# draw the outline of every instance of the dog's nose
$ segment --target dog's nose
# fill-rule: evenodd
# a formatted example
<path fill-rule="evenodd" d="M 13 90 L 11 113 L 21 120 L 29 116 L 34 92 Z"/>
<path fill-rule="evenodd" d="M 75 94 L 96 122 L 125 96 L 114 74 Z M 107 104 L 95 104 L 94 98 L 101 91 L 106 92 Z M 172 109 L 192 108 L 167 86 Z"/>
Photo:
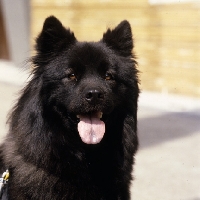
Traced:
<path fill-rule="evenodd" d="M 103 100 L 104 96 L 102 92 L 96 89 L 92 89 L 86 92 L 86 96 L 85 97 L 88 102 L 93 103 L 97 102 L 101 100 Z"/>

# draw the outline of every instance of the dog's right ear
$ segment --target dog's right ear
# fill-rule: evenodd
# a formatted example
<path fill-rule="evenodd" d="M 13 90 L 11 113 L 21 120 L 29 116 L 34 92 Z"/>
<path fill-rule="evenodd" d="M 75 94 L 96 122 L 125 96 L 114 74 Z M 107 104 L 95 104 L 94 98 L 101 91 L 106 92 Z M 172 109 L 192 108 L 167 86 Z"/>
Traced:
<path fill-rule="evenodd" d="M 72 44 L 75 43 L 76 39 L 73 32 L 69 31 L 71 30 L 69 29 L 64 28 L 62 24 L 56 17 L 52 16 L 51 16 L 47 18 L 46 19 L 44 23 L 42 31 L 36 40 L 36 45 L 35 47 L 38 53 L 49 54 L 62 51 L 65 47 L 66 48 Z"/>

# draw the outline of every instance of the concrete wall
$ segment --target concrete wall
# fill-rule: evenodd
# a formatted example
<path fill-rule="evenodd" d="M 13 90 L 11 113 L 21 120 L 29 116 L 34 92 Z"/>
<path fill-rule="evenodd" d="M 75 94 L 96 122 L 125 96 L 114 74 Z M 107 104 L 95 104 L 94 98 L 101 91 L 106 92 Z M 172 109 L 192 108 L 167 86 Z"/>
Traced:
<path fill-rule="evenodd" d="M 30 7 L 29 3 L 30 4 L 29 0 L 1 0 L 1 4 L 3 17 L 5 26 L 6 33 L 6 37 L 9 51 L 10 59 L 13 62 L 18 66 L 23 64 L 24 60 L 28 58 L 30 54 Z"/>

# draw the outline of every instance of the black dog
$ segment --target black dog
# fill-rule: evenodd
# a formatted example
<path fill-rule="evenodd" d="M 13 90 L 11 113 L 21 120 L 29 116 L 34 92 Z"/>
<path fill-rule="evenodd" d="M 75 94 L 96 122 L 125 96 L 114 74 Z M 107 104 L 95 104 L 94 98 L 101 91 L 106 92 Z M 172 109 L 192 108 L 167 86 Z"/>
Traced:
<path fill-rule="evenodd" d="M 24 89 L 9 118 L 9 133 L 1 148 L 1 170 L 9 169 L 10 175 L 4 194 L 10 200 L 126 200 L 130 199 L 130 189 L 132 166 L 134 162 L 134 155 L 138 147 L 137 130 L 137 101 L 139 92 L 136 62 L 132 53 L 133 43 L 130 24 L 124 20 L 113 30 L 108 29 L 99 42 L 78 42 L 70 30 L 63 27 L 59 20 L 52 16 L 44 22 L 43 30 L 36 40 L 36 48 L 37 54 L 32 59 L 34 69 L 31 80 Z"/>

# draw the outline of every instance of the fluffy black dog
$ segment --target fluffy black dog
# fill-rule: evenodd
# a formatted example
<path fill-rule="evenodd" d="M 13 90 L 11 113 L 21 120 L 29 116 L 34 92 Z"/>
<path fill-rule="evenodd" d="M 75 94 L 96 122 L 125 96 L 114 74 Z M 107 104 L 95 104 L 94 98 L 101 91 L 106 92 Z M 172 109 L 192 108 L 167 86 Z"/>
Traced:
<path fill-rule="evenodd" d="M 130 199 L 130 189 L 132 166 L 134 162 L 134 155 L 138 147 L 137 130 L 137 101 L 139 92 L 138 83 L 138 73 L 135 59 L 132 53 L 133 43 L 130 24 L 126 21 L 122 21 L 114 30 L 108 29 L 99 42 L 78 42 L 73 34 L 69 29 L 65 29 L 57 18 L 51 16 L 45 20 L 43 29 L 36 41 L 36 48 L 37 54 L 32 59 L 34 69 L 31 80 L 24 89 L 9 118 L 9 133 L 1 146 L 1 170 L 9 169 L 10 176 L 3 196 L 10 200 L 126 200 Z"/>

